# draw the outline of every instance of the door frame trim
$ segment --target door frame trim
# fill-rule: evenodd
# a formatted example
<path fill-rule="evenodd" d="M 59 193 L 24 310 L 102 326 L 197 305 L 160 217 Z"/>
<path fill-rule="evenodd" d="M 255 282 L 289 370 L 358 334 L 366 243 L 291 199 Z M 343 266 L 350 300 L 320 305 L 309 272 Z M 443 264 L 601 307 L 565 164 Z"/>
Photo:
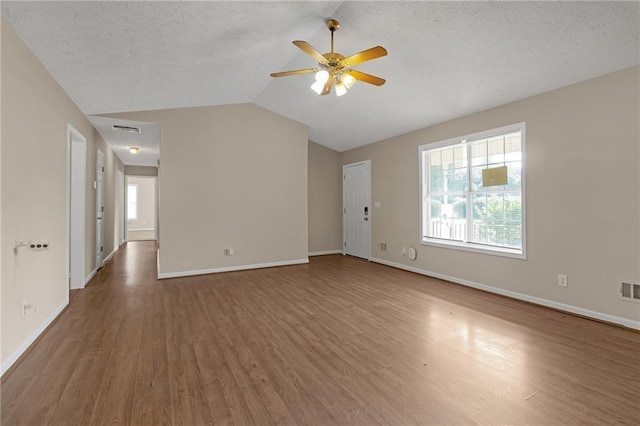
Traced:
<path fill-rule="evenodd" d="M 117 169 L 116 176 L 116 203 L 118 207 L 116 211 L 116 221 L 118 226 L 116 227 L 117 241 L 116 247 L 119 247 L 126 242 L 126 201 L 126 176 L 124 170 Z"/>
<path fill-rule="evenodd" d="M 368 165 L 368 192 L 369 204 L 371 204 L 371 164 L 371 160 L 369 159 L 353 163 L 342 165 L 343 183 L 342 187 L 343 197 L 343 244 L 342 249 L 343 255 L 347 255 L 345 247 L 346 247 L 346 215 L 345 210 L 346 206 L 345 199 L 345 193 L 344 182 L 346 169 L 349 168 L 364 165 Z M 373 217 L 373 210 L 371 206 L 369 206 L 369 219 L 367 223 L 370 242 L 369 243 L 366 260 L 371 261 L 372 243 L 372 227 L 371 225 Z"/>
<path fill-rule="evenodd" d="M 98 210 L 98 205 L 99 201 L 103 202 L 101 208 L 104 208 L 105 200 L 105 187 L 106 165 L 106 158 L 104 153 L 98 147 L 96 150 L 96 173 L 94 183 L 95 181 L 95 215 L 94 219 L 95 231 L 95 253 L 94 251 L 95 267 L 96 270 L 100 269 L 104 264 L 105 259 L 104 250 L 105 243 L 104 236 L 104 226 L 105 210 L 102 211 L 101 226 L 98 227 L 98 217 L 100 213 Z M 98 199 L 98 173 L 102 173 L 100 193 L 102 200 Z M 104 170 L 98 170 L 98 162 L 100 157 L 102 157 L 102 166 Z M 98 248 L 99 239 L 100 235 L 102 239 L 102 245 Z"/>
<path fill-rule="evenodd" d="M 87 148 L 87 139 L 76 129 L 69 123 L 67 125 L 67 209 L 66 226 L 67 230 L 66 235 L 67 242 L 66 255 L 67 287 L 70 288 L 71 280 L 71 252 L 71 206 L 72 160 L 72 139 L 80 141 L 84 146 L 85 157 L 83 162 L 84 164 L 84 180 L 85 182 L 83 194 L 83 201 L 84 207 L 81 222 L 82 220 L 81 232 L 82 236 L 81 241 L 82 242 L 81 259 L 83 274 L 81 278 L 82 286 L 77 288 L 84 288 L 86 273 L 86 219 L 87 215 L 86 208 L 86 196 Z M 66 300 L 67 304 L 69 300 L 69 291 L 66 291 Z"/>

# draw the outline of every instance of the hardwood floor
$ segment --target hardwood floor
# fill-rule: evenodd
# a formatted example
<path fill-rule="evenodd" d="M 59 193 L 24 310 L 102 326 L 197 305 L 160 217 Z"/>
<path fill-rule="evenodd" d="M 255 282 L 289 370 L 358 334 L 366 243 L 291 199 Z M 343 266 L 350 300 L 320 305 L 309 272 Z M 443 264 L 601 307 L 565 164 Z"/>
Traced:
<path fill-rule="evenodd" d="M 338 255 L 311 258 L 311 264 L 156 281 L 155 242 L 137 242 L 123 247 L 87 288 L 74 295 L 69 307 L 1 385 L 2 425 L 85 424 L 306 424 L 640 424 L 640 337 L 638 333 L 399 270 Z"/>

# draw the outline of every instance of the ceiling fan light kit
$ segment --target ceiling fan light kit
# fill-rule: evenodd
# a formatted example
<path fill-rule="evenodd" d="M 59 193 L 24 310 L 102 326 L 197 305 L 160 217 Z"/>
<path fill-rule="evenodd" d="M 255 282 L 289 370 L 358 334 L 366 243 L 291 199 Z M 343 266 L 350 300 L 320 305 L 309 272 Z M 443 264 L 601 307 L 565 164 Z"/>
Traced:
<path fill-rule="evenodd" d="M 347 89 L 349 89 L 354 85 L 356 80 L 351 74 L 347 73 L 343 73 L 342 77 L 341 78 L 342 83 L 346 86 Z"/>
<path fill-rule="evenodd" d="M 315 82 L 309 87 L 320 96 L 329 94 L 335 84 L 335 92 L 338 97 L 343 96 L 354 85 L 356 81 L 360 81 L 377 86 L 385 84 L 385 79 L 352 69 L 352 66 L 387 55 L 387 51 L 382 46 L 377 46 L 346 57 L 334 51 L 334 33 L 341 26 L 337 20 L 329 19 L 326 24 L 331 33 L 331 49 L 329 53 L 321 54 L 307 42 L 298 40 L 292 42 L 295 45 L 318 62 L 318 68 L 311 68 L 273 73 L 271 77 L 280 77 L 315 73 Z"/>

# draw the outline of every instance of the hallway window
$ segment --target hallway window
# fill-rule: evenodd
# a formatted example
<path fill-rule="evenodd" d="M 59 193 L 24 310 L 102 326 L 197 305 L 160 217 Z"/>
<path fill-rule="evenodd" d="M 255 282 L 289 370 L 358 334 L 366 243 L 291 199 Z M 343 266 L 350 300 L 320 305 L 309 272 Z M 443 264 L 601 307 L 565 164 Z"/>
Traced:
<path fill-rule="evenodd" d="M 127 191 L 127 220 L 137 220 L 138 213 L 137 204 L 137 184 L 129 184 Z"/>

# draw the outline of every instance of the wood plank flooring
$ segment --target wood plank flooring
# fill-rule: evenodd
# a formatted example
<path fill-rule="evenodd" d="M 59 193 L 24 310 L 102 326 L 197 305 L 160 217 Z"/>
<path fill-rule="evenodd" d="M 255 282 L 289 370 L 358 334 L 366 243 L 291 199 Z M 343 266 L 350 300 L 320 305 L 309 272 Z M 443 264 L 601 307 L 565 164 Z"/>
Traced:
<path fill-rule="evenodd" d="M 135 242 L 123 247 L 87 287 L 73 296 L 69 307 L 15 369 L 3 381 L 1 391 L 2 425 L 87 424 L 178 425 L 223 424 L 396 424 L 640 424 L 640 334 L 415 274 L 338 255 L 314 257 L 308 265 L 274 268 L 156 281 L 155 242 Z"/>

